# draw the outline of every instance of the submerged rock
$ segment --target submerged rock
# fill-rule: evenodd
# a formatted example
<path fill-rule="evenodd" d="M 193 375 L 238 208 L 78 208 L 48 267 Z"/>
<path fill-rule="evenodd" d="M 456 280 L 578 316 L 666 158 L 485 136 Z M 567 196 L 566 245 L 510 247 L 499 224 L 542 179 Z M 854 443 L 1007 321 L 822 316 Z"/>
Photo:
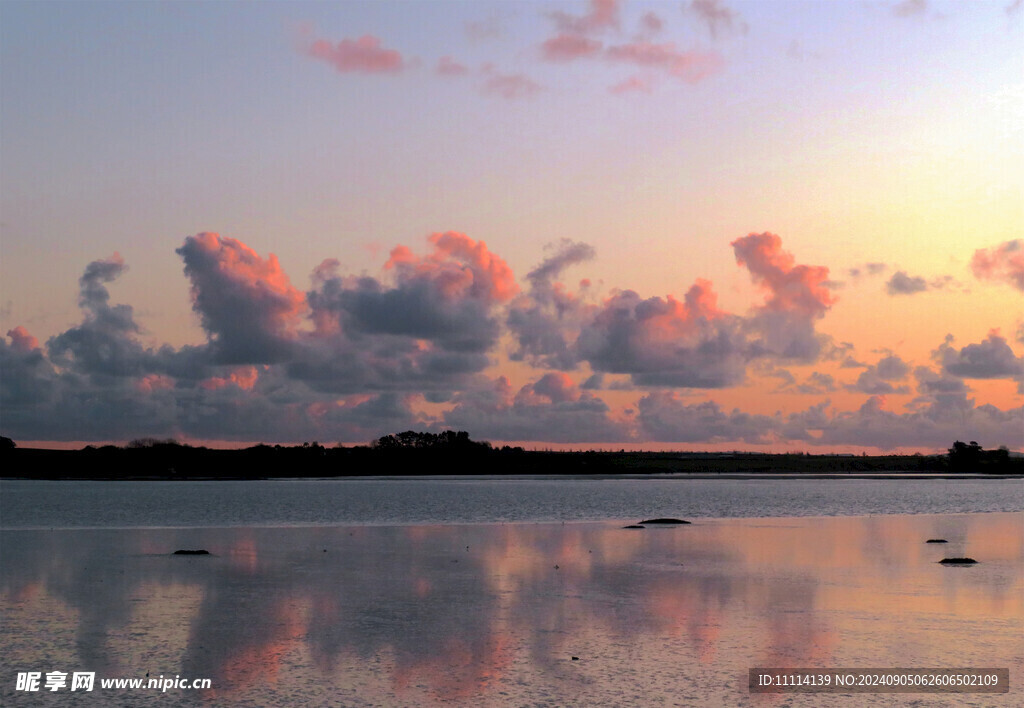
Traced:
<path fill-rule="evenodd" d="M 675 525 L 690 524 L 691 522 L 675 518 L 656 518 L 641 521 L 640 524 L 646 525 L 650 524 L 661 525 Z"/>
<path fill-rule="evenodd" d="M 947 543 L 947 539 L 929 539 L 925 542 L 928 544 L 942 544 Z"/>
<path fill-rule="evenodd" d="M 172 554 L 177 555 L 210 555 L 210 552 L 204 549 L 197 549 L 193 550 L 185 549 L 179 549 Z"/>
<path fill-rule="evenodd" d="M 969 565 L 978 563 L 979 562 L 971 558 L 963 557 L 957 558 L 946 558 L 938 562 L 941 564 L 952 565 Z"/>
<path fill-rule="evenodd" d="M 623 527 L 621 528 L 628 529 L 642 529 L 646 528 L 642 525 L 636 524 L 632 524 Z"/>

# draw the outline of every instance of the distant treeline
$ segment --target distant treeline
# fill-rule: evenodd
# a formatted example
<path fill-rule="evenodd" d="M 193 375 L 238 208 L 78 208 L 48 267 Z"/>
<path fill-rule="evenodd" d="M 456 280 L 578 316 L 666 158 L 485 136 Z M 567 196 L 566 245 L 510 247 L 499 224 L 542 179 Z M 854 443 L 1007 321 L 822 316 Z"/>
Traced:
<path fill-rule="evenodd" d="M 324 446 L 315 441 L 292 446 L 262 444 L 243 449 L 226 450 L 187 445 L 173 440 L 140 439 L 123 446 L 88 446 L 80 450 L 48 450 L 17 447 L 9 438 L 0 438 L 3 478 L 65 479 L 245 479 L 401 475 L 649 475 L 678 474 L 726 475 L 731 474 L 842 474 L 897 472 L 930 474 L 967 473 L 1024 475 L 1024 459 L 1011 457 L 1007 450 L 985 451 L 975 443 L 955 443 L 947 455 L 844 455 L 581 451 L 577 452 L 527 451 L 520 447 L 496 447 L 487 442 L 472 441 L 466 431 L 434 433 L 408 431 L 382 437 L 365 446 Z"/>

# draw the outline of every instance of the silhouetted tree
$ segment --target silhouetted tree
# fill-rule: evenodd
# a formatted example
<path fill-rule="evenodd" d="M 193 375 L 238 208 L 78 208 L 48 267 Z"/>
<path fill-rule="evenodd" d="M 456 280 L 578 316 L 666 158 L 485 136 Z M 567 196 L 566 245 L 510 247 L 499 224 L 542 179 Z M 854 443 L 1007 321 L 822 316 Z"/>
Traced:
<path fill-rule="evenodd" d="M 977 467 L 981 459 L 983 451 L 981 447 L 976 441 L 972 441 L 968 444 L 958 440 L 948 449 L 949 455 L 950 468 L 955 471 L 970 471 Z"/>
<path fill-rule="evenodd" d="M 491 449 L 491 444 L 487 442 L 477 442 L 470 439 L 468 432 L 447 430 L 437 434 L 426 432 L 416 432 L 411 430 L 395 434 L 383 436 L 372 443 L 372 447 L 377 450 L 440 450 L 455 451 L 486 450 Z"/>

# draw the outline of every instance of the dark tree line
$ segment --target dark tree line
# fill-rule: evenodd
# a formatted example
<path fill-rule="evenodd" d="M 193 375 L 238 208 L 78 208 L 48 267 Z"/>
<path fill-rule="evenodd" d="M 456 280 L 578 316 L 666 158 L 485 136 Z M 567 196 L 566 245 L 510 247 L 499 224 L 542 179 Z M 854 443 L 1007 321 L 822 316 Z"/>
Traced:
<path fill-rule="evenodd" d="M 80 450 L 59 450 L 20 448 L 10 438 L 0 437 L 1 476 L 12 477 L 63 479 L 252 479 L 294 477 L 335 477 L 377 475 L 485 474 L 492 475 L 552 474 L 561 475 L 680 474 L 722 475 L 727 474 L 846 474 L 896 472 L 1024 475 L 1024 458 L 1012 456 L 1005 447 L 986 452 L 977 442 L 956 441 L 946 455 L 878 455 L 872 456 L 742 453 L 626 452 L 579 451 L 573 452 L 531 451 L 472 440 L 467 432 L 450 430 L 438 433 L 407 431 L 384 436 L 367 445 L 326 447 L 315 441 L 289 446 L 261 444 L 243 449 L 213 449 L 190 445 L 170 439 L 139 438 L 123 446 L 88 446 Z"/>
<path fill-rule="evenodd" d="M 948 451 L 950 470 L 954 472 L 990 472 L 999 473 L 1011 471 L 1009 449 L 1003 446 L 995 450 L 985 451 L 975 440 L 967 443 L 957 440 Z"/>
<path fill-rule="evenodd" d="M 489 442 L 479 442 L 471 440 L 468 432 L 447 430 L 441 433 L 435 434 L 427 432 L 416 432 L 412 430 L 384 436 L 379 438 L 372 443 L 372 447 L 376 450 L 436 450 L 459 451 L 481 451 L 493 449 Z"/>

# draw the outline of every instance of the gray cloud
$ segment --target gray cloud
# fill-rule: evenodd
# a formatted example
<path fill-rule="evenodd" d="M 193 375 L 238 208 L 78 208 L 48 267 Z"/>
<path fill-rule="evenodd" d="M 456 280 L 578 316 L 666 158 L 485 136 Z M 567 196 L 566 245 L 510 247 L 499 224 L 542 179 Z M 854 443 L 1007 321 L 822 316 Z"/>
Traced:
<path fill-rule="evenodd" d="M 0 408 L 2 408 L 5 428 L 11 424 L 12 417 L 17 418 L 21 410 L 28 409 L 38 404 L 47 404 L 57 384 L 57 373 L 35 341 L 22 327 L 7 333 L 12 340 L 9 345 L 6 339 L 0 339 Z"/>
<path fill-rule="evenodd" d="M 892 383 L 904 379 L 910 372 L 910 366 L 899 357 L 894 355 L 890 355 L 883 358 L 860 374 L 854 385 L 848 387 L 852 390 L 875 395 L 896 394 L 904 394 L 909 392 L 909 388 L 905 386 L 898 386 Z"/>
<path fill-rule="evenodd" d="M 740 441 L 755 444 L 764 444 L 774 441 L 783 424 L 781 418 L 746 413 L 738 410 L 727 412 L 711 401 L 687 405 L 675 392 L 662 391 L 650 393 L 639 400 L 637 418 L 646 439 L 660 442 L 711 443 Z"/>
<path fill-rule="evenodd" d="M 517 346 L 510 355 L 514 361 L 526 361 L 535 366 L 571 370 L 576 367 L 578 360 L 572 341 L 578 334 L 583 320 L 593 308 L 584 303 L 579 294 L 574 294 L 555 281 L 565 269 L 594 258 L 595 250 L 587 244 L 563 240 L 554 252 L 526 276 L 530 286 L 529 292 L 516 299 L 509 310 L 507 325 L 516 340 Z"/>
<path fill-rule="evenodd" d="M 739 13 L 729 7 L 721 0 L 692 0 L 688 5 L 684 5 L 684 9 L 695 16 L 707 29 L 713 39 L 733 33 L 746 34 L 748 26 Z"/>
<path fill-rule="evenodd" d="M 833 376 L 817 372 L 812 372 L 803 383 L 796 387 L 796 392 L 803 394 L 811 394 L 818 395 L 835 391 L 838 387 Z"/>
<path fill-rule="evenodd" d="M 918 410 L 901 414 L 886 410 L 880 397 L 872 396 L 856 411 L 835 413 L 820 430 L 819 444 L 873 445 L 886 449 L 902 447 L 925 447 L 943 449 L 956 439 L 984 440 L 988 448 L 1003 444 L 1016 448 L 1024 444 L 1024 428 L 1019 424 L 1024 417 L 1024 407 L 1002 411 L 991 405 L 976 406 L 974 402 L 962 394 L 952 394 L 935 400 Z"/>
<path fill-rule="evenodd" d="M 888 269 L 888 265 L 881 262 L 868 262 L 860 266 L 848 269 L 848 274 L 851 278 L 856 279 L 865 276 L 873 276 L 882 274 Z"/>
<path fill-rule="evenodd" d="M 942 366 L 943 371 L 953 376 L 962 378 L 993 379 L 1001 378 L 1018 379 L 1024 378 L 1024 357 L 1016 357 L 1005 338 L 992 331 L 986 339 L 979 343 L 970 344 L 958 350 L 952 344 L 953 339 L 951 335 L 947 336 L 946 340 L 935 353 Z"/>
<path fill-rule="evenodd" d="M 886 290 L 890 295 L 911 294 L 927 291 L 928 286 L 924 278 L 910 276 L 904 271 L 897 271 L 886 284 Z"/>
<path fill-rule="evenodd" d="M 951 275 L 940 276 L 928 281 L 924 278 L 919 276 L 911 276 L 902 270 L 895 273 L 886 284 L 886 292 L 890 295 L 909 295 L 932 290 L 941 290 L 958 285 Z"/>
<path fill-rule="evenodd" d="M 706 388 L 721 388 L 744 380 L 748 346 L 738 318 L 711 313 L 699 303 L 707 292 L 702 284 L 693 286 L 683 304 L 671 297 L 641 299 L 637 293 L 628 290 L 613 295 L 581 332 L 577 344 L 579 354 L 595 371 L 630 375 L 635 384 L 643 386 L 672 386 Z"/>
<path fill-rule="evenodd" d="M 514 395 L 507 379 L 503 378 L 461 393 L 455 397 L 456 406 L 443 415 L 444 426 L 475 431 L 474 435 L 488 439 L 518 441 L 529 440 L 568 443 L 586 443 L 631 440 L 634 434 L 624 425 L 611 419 L 609 407 L 603 400 L 576 386 L 565 374 L 552 372 L 523 387 Z"/>
<path fill-rule="evenodd" d="M 185 261 L 185 273 L 192 282 L 193 309 L 200 316 L 203 327 L 209 335 L 215 362 L 223 364 L 269 364 L 284 361 L 291 355 L 293 335 L 305 307 L 304 295 L 292 286 L 273 255 L 264 261 L 251 249 L 239 241 L 212 233 L 202 233 L 186 239 L 182 247 L 176 251 Z"/>

